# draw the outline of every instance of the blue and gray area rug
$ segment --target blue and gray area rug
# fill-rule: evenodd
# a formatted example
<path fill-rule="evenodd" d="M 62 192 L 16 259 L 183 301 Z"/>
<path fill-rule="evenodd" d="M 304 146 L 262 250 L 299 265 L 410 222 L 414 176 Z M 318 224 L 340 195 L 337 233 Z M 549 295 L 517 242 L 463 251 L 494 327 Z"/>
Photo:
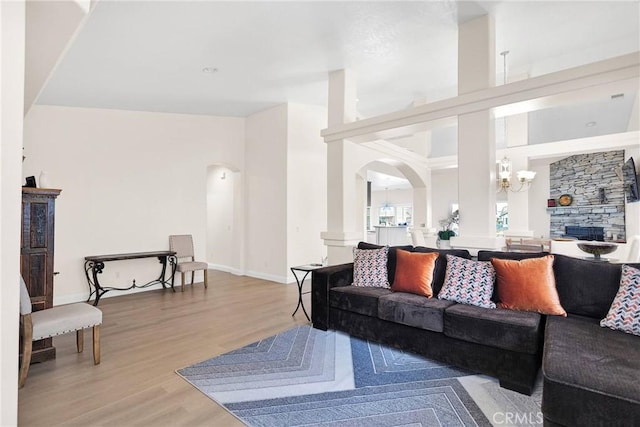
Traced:
<path fill-rule="evenodd" d="M 496 380 L 375 343 L 353 338 L 336 331 L 320 331 L 304 325 L 177 371 L 185 379 L 202 392 L 223 406 L 248 426 L 348 425 L 353 426 L 484 426 L 543 425 L 540 410 L 541 390 L 537 390 L 531 397 L 500 388 Z"/>

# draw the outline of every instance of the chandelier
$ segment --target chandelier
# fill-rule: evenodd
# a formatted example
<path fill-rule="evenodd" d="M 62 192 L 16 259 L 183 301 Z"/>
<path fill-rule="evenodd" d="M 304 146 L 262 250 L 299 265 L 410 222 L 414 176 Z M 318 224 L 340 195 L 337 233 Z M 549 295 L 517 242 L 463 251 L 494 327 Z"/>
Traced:
<path fill-rule="evenodd" d="M 519 185 L 516 189 L 511 183 L 512 173 L 512 162 L 505 156 L 499 163 L 498 179 L 499 181 L 499 191 L 507 191 L 518 192 L 527 191 L 537 172 L 525 170 L 519 170 L 516 174 Z M 507 77 L 506 62 L 506 57 L 509 51 L 504 51 L 499 54 L 503 56 L 503 84 L 506 84 Z M 505 145 L 507 140 L 507 123 L 505 115 L 503 128 Z"/>
<path fill-rule="evenodd" d="M 516 189 L 511 183 L 512 173 L 512 162 L 505 156 L 499 163 L 499 170 L 498 174 L 499 184 L 499 191 L 505 191 L 520 192 L 528 190 L 531 183 L 534 180 L 536 173 L 535 171 L 521 170 L 516 173 L 517 179 L 519 185 Z"/>

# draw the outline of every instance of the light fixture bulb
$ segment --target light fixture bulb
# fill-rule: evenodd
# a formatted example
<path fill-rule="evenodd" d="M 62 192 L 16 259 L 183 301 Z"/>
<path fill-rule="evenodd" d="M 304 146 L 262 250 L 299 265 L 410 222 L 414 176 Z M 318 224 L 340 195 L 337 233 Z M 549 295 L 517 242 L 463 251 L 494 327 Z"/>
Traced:
<path fill-rule="evenodd" d="M 504 181 L 505 180 L 510 180 L 512 171 L 511 162 L 506 156 L 500 161 L 499 168 L 499 178 Z"/>
<path fill-rule="evenodd" d="M 517 177 L 519 181 L 524 183 L 525 182 L 530 183 L 535 178 L 536 172 L 534 171 L 522 170 L 517 172 Z"/>

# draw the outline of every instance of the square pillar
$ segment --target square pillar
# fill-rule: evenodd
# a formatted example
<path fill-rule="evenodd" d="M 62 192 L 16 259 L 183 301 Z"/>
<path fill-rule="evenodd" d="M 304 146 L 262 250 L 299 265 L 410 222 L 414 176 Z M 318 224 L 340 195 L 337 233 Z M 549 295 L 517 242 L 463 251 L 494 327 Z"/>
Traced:
<path fill-rule="evenodd" d="M 503 244 L 503 239 L 496 238 L 496 210 L 495 153 L 494 120 L 491 110 L 484 110 L 458 116 L 458 200 L 460 213 L 459 236 L 453 238 L 451 242 L 454 247 L 479 248 L 500 248 Z M 486 15 L 467 22 L 459 26 L 458 39 L 458 93 L 462 95 L 495 86 L 495 45 L 494 22 L 490 16 Z"/>
<path fill-rule="evenodd" d="M 362 181 L 359 186 L 356 177 L 356 173 L 350 166 L 349 161 L 354 158 L 353 143 L 347 140 L 327 141 L 327 231 L 321 233 L 321 237 L 328 248 L 328 260 L 330 264 L 337 264 L 352 261 L 352 247 L 357 244 L 359 240 L 364 240 L 364 231 L 363 218 L 358 218 L 358 213 L 362 214 L 362 203 L 364 195 Z M 347 70 L 338 70 L 329 73 L 328 125 L 331 127 L 355 121 L 356 117 L 356 101 L 357 91 L 354 74 Z"/>

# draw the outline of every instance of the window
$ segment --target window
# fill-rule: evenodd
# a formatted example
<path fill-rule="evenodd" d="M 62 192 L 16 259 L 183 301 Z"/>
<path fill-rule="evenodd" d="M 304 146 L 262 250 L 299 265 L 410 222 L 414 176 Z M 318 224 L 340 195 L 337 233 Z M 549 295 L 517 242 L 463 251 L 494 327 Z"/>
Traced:
<path fill-rule="evenodd" d="M 508 204 L 505 202 L 496 202 L 496 232 L 501 233 L 508 229 Z"/>
<path fill-rule="evenodd" d="M 496 202 L 496 229 L 497 233 L 501 233 L 508 229 L 508 223 L 509 225 L 508 216 L 508 204 L 505 202 Z M 455 212 L 458 208 L 458 204 L 454 202 L 451 206 L 451 213 Z M 458 233 L 458 224 L 452 224 L 451 229 Z"/>

